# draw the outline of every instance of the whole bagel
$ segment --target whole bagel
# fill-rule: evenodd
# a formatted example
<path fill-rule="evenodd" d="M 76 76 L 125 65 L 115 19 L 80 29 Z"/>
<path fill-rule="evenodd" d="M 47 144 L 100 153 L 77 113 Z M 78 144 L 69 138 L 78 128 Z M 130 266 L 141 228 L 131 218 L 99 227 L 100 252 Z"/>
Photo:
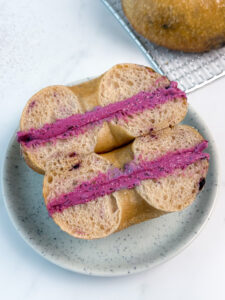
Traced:
<path fill-rule="evenodd" d="M 124 12 L 129 21 L 136 31 L 151 41 L 158 45 L 166 47 L 170 49 L 179 50 L 187 52 L 202 52 L 217 48 L 225 45 L 225 0 L 122 0 L 122 4 Z"/>

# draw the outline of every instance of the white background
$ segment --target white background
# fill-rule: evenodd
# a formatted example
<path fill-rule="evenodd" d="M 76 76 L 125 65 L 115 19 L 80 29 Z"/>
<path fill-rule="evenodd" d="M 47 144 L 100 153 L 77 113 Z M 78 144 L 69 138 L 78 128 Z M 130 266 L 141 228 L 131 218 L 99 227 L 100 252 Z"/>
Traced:
<path fill-rule="evenodd" d="M 62 269 L 50 263 L 34 252 L 21 238 L 13 227 L 6 212 L 1 196 L 0 205 L 0 299 L 17 299 L 21 300 L 32 299 L 89 299 L 94 300 L 109 299 L 165 299 L 170 300 L 187 299 L 198 300 L 225 299 L 225 155 L 225 77 L 189 95 L 189 102 L 208 125 L 216 141 L 219 152 L 221 185 L 213 213 L 209 221 L 199 236 L 189 247 L 176 257 L 166 263 L 146 272 L 128 277 L 114 278 L 101 278 L 79 275 Z M 52 84 L 63 84 L 89 76 L 100 74 L 116 63 L 129 62 L 148 64 L 148 62 L 134 43 L 107 10 L 99 0 L 52 0 L 40 1 L 22 0 L 18 1 L 14 0 L 8 1 L 0 0 L 0 157 L 1 167 L 3 160 L 3 155 L 10 137 L 18 126 L 19 119 L 24 105 L 31 95 L 43 87 Z"/>

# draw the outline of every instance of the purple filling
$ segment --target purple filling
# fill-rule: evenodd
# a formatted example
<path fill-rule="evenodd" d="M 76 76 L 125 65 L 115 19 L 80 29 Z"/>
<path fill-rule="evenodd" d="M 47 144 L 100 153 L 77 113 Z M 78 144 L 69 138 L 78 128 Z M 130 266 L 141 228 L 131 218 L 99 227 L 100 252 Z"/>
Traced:
<path fill-rule="evenodd" d="M 27 131 L 21 131 L 17 133 L 18 142 L 29 147 L 43 144 L 49 141 L 53 141 L 56 139 L 66 139 L 67 137 L 77 135 L 82 133 L 90 127 L 112 119 L 125 119 L 130 115 L 140 112 L 146 109 L 152 109 L 158 105 L 162 104 L 168 101 L 172 101 L 176 98 L 186 98 L 185 93 L 178 89 L 176 82 L 171 82 L 169 87 L 164 88 L 160 88 L 151 93 L 142 91 L 128 99 L 119 102 L 113 103 L 103 107 L 97 107 L 93 110 L 82 114 L 76 114 L 64 119 L 60 119 L 51 124 L 45 124 L 41 129 L 31 129 Z"/>
<path fill-rule="evenodd" d="M 116 191 L 123 189 L 131 189 L 140 184 L 142 180 L 152 179 L 156 179 L 167 176 L 172 173 L 177 169 L 184 169 L 191 164 L 202 159 L 209 159 L 209 154 L 202 152 L 207 146 L 209 142 L 204 141 L 194 147 L 187 149 L 179 150 L 175 152 L 171 152 L 153 161 L 142 161 L 137 164 L 134 160 L 125 166 L 124 171 L 116 168 L 106 173 L 101 173 L 96 177 L 90 181 L 84 182 L 76 187 L 72 192 L 62 195 L 50 201 L 47 206 L 47 208 L 50 216 L 57 212 L 61 212 L 65 209 L 72 206 L 89 202 L 105 195 L 108 195 Z"/>

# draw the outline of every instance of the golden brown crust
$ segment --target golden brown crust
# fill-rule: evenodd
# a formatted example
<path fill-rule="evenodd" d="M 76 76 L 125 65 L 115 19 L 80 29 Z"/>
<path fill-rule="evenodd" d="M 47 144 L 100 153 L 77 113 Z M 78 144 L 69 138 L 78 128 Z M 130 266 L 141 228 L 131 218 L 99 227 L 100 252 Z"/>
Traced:
<path fill-rule="evenodd" d="M 134 144 L 132 143 L 129 144 L 123 147 L 117 149 L 113 151 L 107 153 L 101 154 L 101 158 L 102 157 L 118 168 L 123 168 L 124 164 L 128 163 L 129 162 L 134 159 L 134 154 L 132 146 Z"/>
<path fill-rule="evenodd" d="M 137 32 L 156 44 L 169 48 L 169 49 L 180 50 L 187 52 L 202 52 L 223 46 L 225 42 L 225 0 L 216 1 L 218 0 L 122 0 L 122 3 L 124 12 L 131 24 Z"/>
<path fill-rule="evenodd" d="M 116 192 L 114 196 L 117 200 L 117 204 L 120 210 L 120 220 L 117 231 L 123 230 L 124 229 L 132 225 L 134 225 L 142 222 L 148 220 L 158 217 L 166 213 L 164 212 L 163 212 L 151 206 L 146 202 L 144 198 L 139 195 L 136 190 L 132 189 L 134 190 L 123 190 Z"/>
<path fill-rule="evenodd" d="M 79 102 L 82 107 L 84 112 L 92 110 L 95 107 L 99 105 L 99 100 L 98 102 L 99 94 L 98 96 L 99 87 L 101 80 L 104 75 L 105 74 L 103 74 L 98 77 L 94 79 L 90 80 L 87 81 L 80 84 L 69 87 L 72 91 L 73 93 L 77 95 Z"/>

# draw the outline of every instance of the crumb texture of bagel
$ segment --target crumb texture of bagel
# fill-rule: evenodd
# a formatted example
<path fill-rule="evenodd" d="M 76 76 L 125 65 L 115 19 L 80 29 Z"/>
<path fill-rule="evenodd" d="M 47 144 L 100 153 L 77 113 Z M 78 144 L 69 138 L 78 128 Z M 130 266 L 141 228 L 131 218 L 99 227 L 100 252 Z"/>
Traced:
<path fill-rule="evenodd" d="M 121 64 L 113 67 L 107 72 L 104 75 L 101 80 L 99 87 L 99 104 L 103 106 L 126 99 L 142 91 L 151 92 L 159 88 L 166 88 L 170 83 L 168 79 L 155 72 L 151 69 L 147 67 L 134 64 Z M 169 101 L 153 109 L 147 109 L 141 112 L 129 116 L 125 119 L 113 120 L 108 123 L 112 134 L 117 142 L 119 146 L 124 144 L 128 141 L 130 141 L 136 137 L 143 135 L 148 134 L 150 130 L 159 130 L 179 123 L 185 116 L 187 112 L 187 99 L 176 99 L 173 101 Z"/>
<path fill-rule="evenodd" d="M 174 174 L 167 177 L 154 180 L 147 180 L 143 181 L 140 185 L 136 187 L 136 191 L 153 207 L 164 212 L 172 212 L 179 211 L 185 208 L 191 204 L 194 200 L 198 194 L 201 180 L 205 178 L 207 174 L 208 168 L 208 162 L 205 158 L 205 160 L 200 160 L 190 165 L 184 170 L 177 170 Z"/>
<path fill-rule="evenodd" d="M 53 219 L 60 227 L 64 231 L 75 237 L 86 239 L 102 238 L 118 230 L 120 213 L 116 200 L 113 195 L 106 195 L 93 201 L 87 203 L 69 207 L 62 212 L 53 214 Z M 100 172 L 106 172 L 113 167 L 111 163 L 98 155 L 93 153 L 87 156 L 79 157 L 75 157 L 64 162 L 63 158 L 54 161 L 45 176 L 43 187 L 43 193 L 46 205 L 47 205 L 50 200 L 64 193 L 71 192 L 78 185 L 84 181 L 88 181 L 95 177 Z"/>
<path fill-rule="evenodd" d="M 189 52 L 202 52 L 223 46 L 225 42 L 225 0 L 141 0 L 122 0 L 122 4 L 124 12 L 129 21 L 136 31 L 151 41 L 158 45 L 166 47 L 170 49 L 179 50 Z"/>
<path fill-rule="evenodd" d="M 183 120 L 187 112 L 187 99 L 175 99 L 177 100 L 167 102 L 157 107 L 153 110 L 151 109 L 147 109 L 142 112 L 138 113 L 134 115 L 128 116 L 128 122 L 122 119 L 118 120 L 111 120 L 111 128 L 115 130 L 112 132 L 117 132 L 122 129 L 127 132 L 127 136 L 139 137 L 147 134 L 151 131 L 157 131 L 177 124 Z"/>
<path fill-rule="evenodd" d="M 47 142 L 44 146 L 32 148 L 27 148 L 24 146 L 22 146 L 23 150 L 26 154 L 27 158 L 31 163 L 30 164 L 34 166 L 42 172 L 39 173 L 45 173 L 46 167 L 50 161 L 55 159 L 63 153 L 65 157 L 69 156 L 74 150 L 79 155 L 80 153 L 84 154 L 88 154 L 94 152 L 97 140 L 98 131 L 101 129 L 101 124 L 100 126 L 96 126 L 90 130 L 87 131 L 81 135 L 78 135 L 76 138 L 70 137 L 66 139 L 58 139 L 53 142 Z"/>
<path fill-rule="evenodd" d="M 92 201 L 88 203 L 70 207 L 61 213 L 55 213 L 53 217 L 54 221 L 59 225 L 62 230 L 66 232 L 75 237 L 83 239 L 92 239 L 101 238 L 105 237 L 118 230 L 119 218 L 119 210 L 116 201 L 112 195 L 108 196 L 100 197 L 98 200 Z"/>
<path fill-rule="evenodd" d="M 34 95 L 28 102 L 22 114 L 20 125 L 20 129 L 25 131 L 34 128 L 36 129 L 40 128 L 44 125 L 54 123 L 56 120 L 66 118 L 74 114 L 80 113 L 84 112 L 78 100 L 78 97 L 68 88 L 64 86 L 52 86 L 43 89 Z M 97 134 L 101 127 L 102 126 L 97 126 L 85 132 L 85 133 L 74 138 L 71 137 L 65 140 L 59 139 L 53 142 L 47 142 L 44 146 L 27 148 L 26 146 L 22 146 L 22 150 L 26 161 L 29 166 L 36 171 L 43 174 L 45 172 L 47 161 L 54 159 L 60 153 L 64 153 L 66 157 L 74 148 L 79 153 L 90 153 L 94 151 L 97 139 Z"/>
<path fill-rule="evenodd" d="M 152 91 L 157 88 L 161 87 L 165 87 L 169 85 L 169 80 L 165 77 L 163 77 L 159 74 L 153 71 L 151 68 L 135 64 L 120 64 L 113 67 L 105 73 L 101 80 L 99 88 L 99 104 L 103 106 L 126 99 L 142 91 Z"/>
<path fill-rule="evenodd" d="M 164 212 L 171 212 L 183 209 L 192 203 L 199 191 L 199 182 L 206 177 L 208 169 L 208 160 L 204 159 L 205 160 L 200 160 L 190 165 L 183 170 L 178 169 L 172 174 L 167 177 L 153 180 L 146 180 L 134 189 L 153 207 Z M 135 157 L 140 157 L 145 160 L 153 160 L 157 158 L 159 153 L 164 156 L 166 153 L 175 152 L 180 149 L 190 149 L 203 141 L 203 138 L 198 131 L 191 127 L 186 125 L 179 125 L 172 128 L 168 128 L 158 132 L 152 136 L 139 137 L 133 143 L 132 147 Z"/>
<path fill-rule="evenodd" d="M 156 159 L 160 153 L 161 156 L 169 152 L 174 152 L 180 149 L 187 149 L 192 147 L 203 141 L 203 138 L 197 130 L 190 126 L 186 125 L 177 125 L 177 126 L 159 131 L 151 135 L 148 135 L 138 138 L 133 142 L 132 147 L 134 154 L 134 156 L 138 158 L 140 155 L 144 160 L 148 160 L 150 161 Z"/>
<path fill-rule="evenodd" d="M 54 123 L 57 119 L 61 119 L 66 118 L 74 114 L 82 113 L 83 111 L 80 105 L 77 97 L 68 87 L 62 86 L 51 86 L 41 90 L 31 97 L 24 109 L 21 117 L 20 126 L 21 131 L 26 131 L 32 128 L 36 129 L 41 128 L 44 124 L 48 123 L 49 124 Z"/>

